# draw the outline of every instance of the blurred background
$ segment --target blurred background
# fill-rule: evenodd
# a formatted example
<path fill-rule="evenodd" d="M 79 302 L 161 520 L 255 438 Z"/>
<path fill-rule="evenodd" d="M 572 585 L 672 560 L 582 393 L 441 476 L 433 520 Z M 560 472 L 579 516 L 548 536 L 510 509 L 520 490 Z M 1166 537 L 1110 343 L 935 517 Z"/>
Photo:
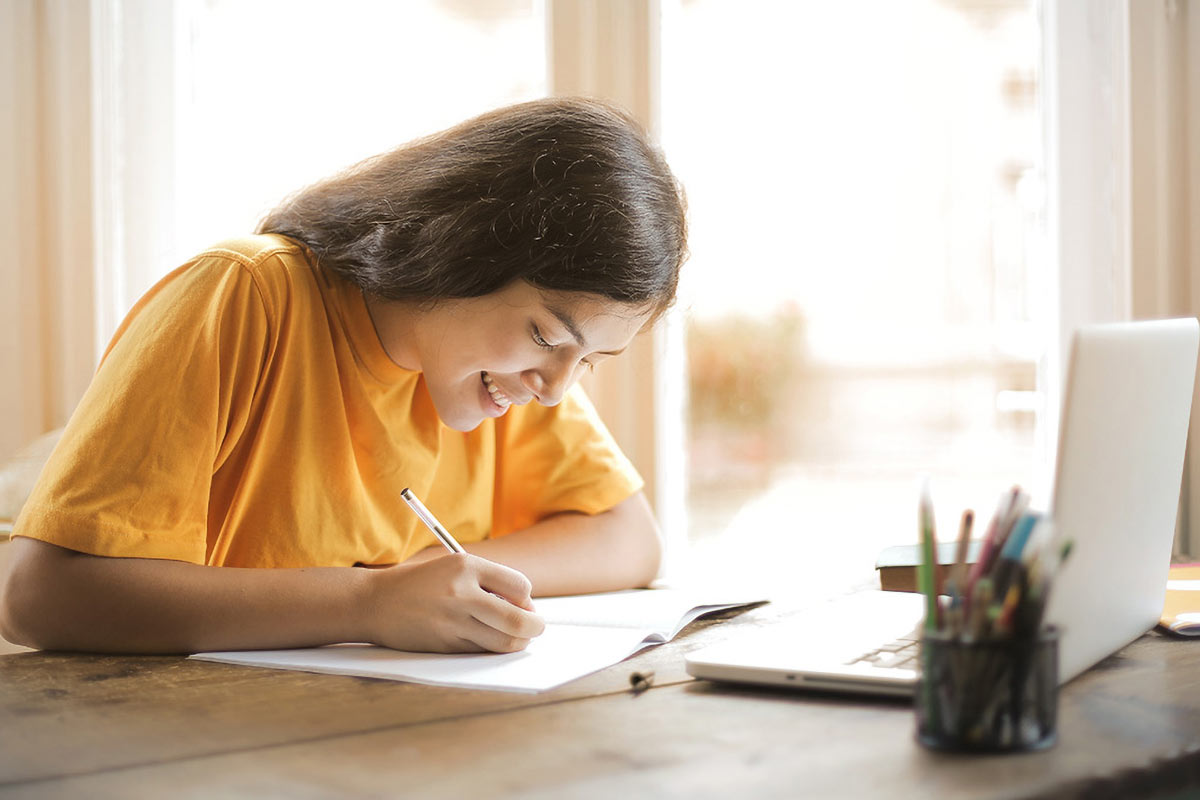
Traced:
<path fill-rule="evenodd" d="M 0 271 L 4 313 L 20 321 L 3 357 L 23 392 L 1 409 L 0 458 L 66 420 L 120 316 L 159 277 L 206 245 L 243 233 L 286 194 L 357 161 L 494 107 L 554 93 L 595 92 L 629 106 L 659 140 L 689 196 L 691 251 L 675 312 L 642 350 L 589 385 L 606 419 L 644 474 L 666 528 L 677 573 L 726 573 L 819 592 L 870 582 L 880 548 L 916 540 L 916 476 L 931 475 L 943 537 L 968 506 L 986 519 L 1001 491 L 1019 482 L 1044 505 L 1052 462 L 1063 334 L 1076 321 L 1187 312 L 1191 298 L 1189 261 L 1161 271 L 1190 240 L 1186 220 L 1138 228 L 1138 130 L 1186 156 L 1193 148 L 1169 111 L 1171 93 L 1148 111 L 1158 128 L 1121 128 L 1137 109 L 1137 80 L 1172 86 L 1188 66 L 1143 55 L 1196 37 L 1196 12 L 1179 3 L 1145 3 L 1140 17 L 1128 5 L 1020 0 L 863 0 L 857 3 L 709 0 L 440 0 L 312 2 L 273 0 L 24 0 L 6 5 L 5 107 L 31 111 L 7 120 L 6 231 L 21 256 Z M 1064 183 L 1067 139 L 1096 166 Z M 1178 194 L 1164 171 L 1147 204 Z M 1154 244 L 1142 284 L 1129 265 Z M 1129 75 L 1130 55 L 1151 66 Z"/>
<path fill-rule="evenodd" d="M 692 249 L 681 306 L 686 320 L 688 507 L 694 558 L 706 568 L 728 562 L 738 550 L 770 554 L 754 567 L 833 587 L 870 577 L 876 552 L 886 545 L 915 540 L 915 475 L 929 472 L 945 517 L 1016 482 L 1031 485 L 1036 464 L 1036 370 L 1053 323 L 1044 281 L 1044 202 L 1039 108 L 1040 34 L 1035 8 L 1022 0 L 986 3 L 946 0 L 749 4 L 696 0 L 682 4 L 664 23 L 663 140 L 689 194 Z"/>

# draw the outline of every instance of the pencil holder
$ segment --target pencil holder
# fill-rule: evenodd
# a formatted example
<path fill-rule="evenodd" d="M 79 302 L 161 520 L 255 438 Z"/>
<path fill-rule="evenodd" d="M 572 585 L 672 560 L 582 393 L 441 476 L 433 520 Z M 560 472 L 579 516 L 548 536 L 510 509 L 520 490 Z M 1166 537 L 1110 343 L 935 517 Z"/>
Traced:
<path fill-rule="evenodd" d="M 939 750 L 967 752 L 1014 752 L 1044 749 L 1055 743 L 1058 693 L 1058 631 L 1048 626 L 1035 637 L 970 640 L 944 632 L 926 632 L 920 644 L 921 675 L 915 700 L 918 740 L 927 747 Z"/>

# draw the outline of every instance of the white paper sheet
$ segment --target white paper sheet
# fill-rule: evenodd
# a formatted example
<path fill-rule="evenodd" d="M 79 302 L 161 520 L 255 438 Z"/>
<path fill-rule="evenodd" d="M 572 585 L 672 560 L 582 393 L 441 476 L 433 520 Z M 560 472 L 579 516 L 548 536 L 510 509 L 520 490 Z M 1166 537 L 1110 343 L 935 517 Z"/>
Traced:
<path fill-rule="evenodd" d="M 344 644 L 325 647 L 287 650 L 213 652 L 196 654 L 193 659 L 254 666 L 391 679 L 436 685 L 532 693 L 547 690 L 611 665 L 647 647 L 667 641 L 692 620 L 704 613 L 758 601 L 699 605 L 695 594 L 681 590 L 663 589 L 551 598 L 535 601 L 535 606 L 547 623 L 545 632 L 520 653 L 452 654 L 410 653 L 364 644 Z"/>

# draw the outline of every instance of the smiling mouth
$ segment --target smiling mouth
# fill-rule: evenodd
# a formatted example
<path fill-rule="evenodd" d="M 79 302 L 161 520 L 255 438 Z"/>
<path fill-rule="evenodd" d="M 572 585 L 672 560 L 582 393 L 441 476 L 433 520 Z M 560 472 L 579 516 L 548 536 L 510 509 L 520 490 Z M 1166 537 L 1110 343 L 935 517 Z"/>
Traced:
<path fill-rule="evenodd" d="M 493 401 L 501 408 L 506 409 L 513 404 L 512 400 L 500 390 L 498 386 L 493 381 L 490 375 L 485 370 L 482 374 L 482 380 L 485 387 L 491 396 Z"/>

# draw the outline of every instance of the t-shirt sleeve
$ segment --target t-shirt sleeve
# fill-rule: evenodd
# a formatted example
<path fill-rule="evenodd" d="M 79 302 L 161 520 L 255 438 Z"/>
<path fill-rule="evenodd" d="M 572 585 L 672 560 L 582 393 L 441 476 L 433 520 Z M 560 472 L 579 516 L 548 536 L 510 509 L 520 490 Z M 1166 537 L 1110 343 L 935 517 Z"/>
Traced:
<path fill-rule="evenodd" d="M 245 426 L 271 339 L 271 319 L 253 275 L 239 263 L 216 255 L 195 260 L 164 278 L 134 306 L 114 337 L 89 388 L 76 409 L 14 527 L 14 533 L 94 555 L 159 558 L 206 563 L 208 500 L 213 474 Z"/>
<path fill-rule="evenodd" d="M 631 463 L 619 448 L 580 386 L 575 385 L 557 406 L 547 408 L 534 404 L 521 407 L 519 416 L 511 413 L 497 423 L 497 482 L 493 514 L 493 535 L 497 536 L 525 528 L 554 513 L 571 511 L 594 514 L 608 510 L 640 490 L 644 482 Z"/>

